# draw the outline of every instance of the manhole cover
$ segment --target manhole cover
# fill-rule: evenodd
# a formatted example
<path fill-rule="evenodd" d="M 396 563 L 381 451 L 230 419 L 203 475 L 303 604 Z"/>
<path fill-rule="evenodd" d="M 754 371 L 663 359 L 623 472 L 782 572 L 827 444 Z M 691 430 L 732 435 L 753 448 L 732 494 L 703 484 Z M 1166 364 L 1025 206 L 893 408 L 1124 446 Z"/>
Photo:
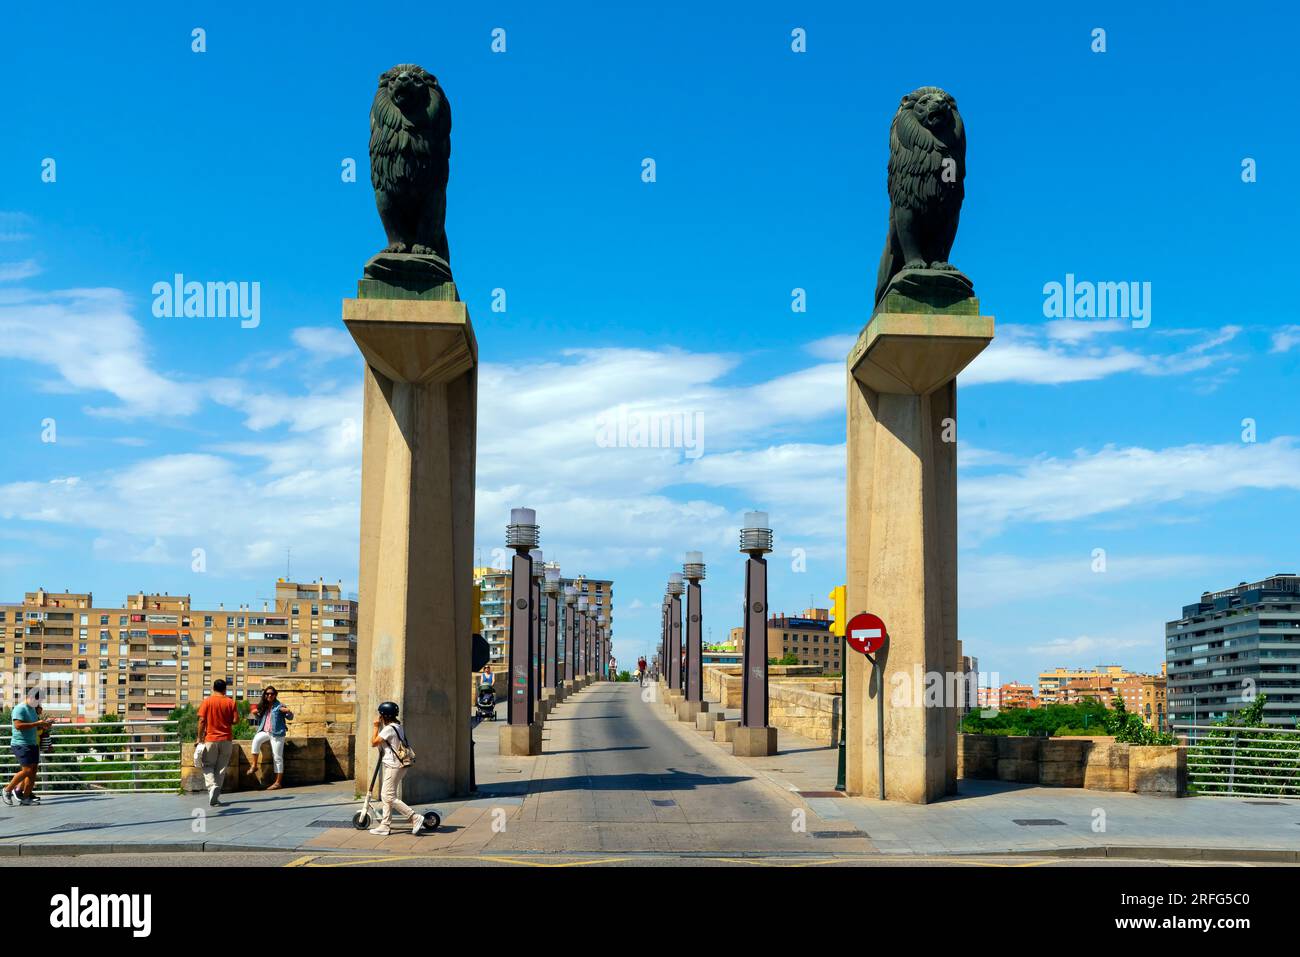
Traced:
<path fill-rule="evenodd" d="M 672 807 L 676 806 L 676 801 L 669 799 L 652 799 L 652 805 L 659 807 Z"/>
<path fill-rule="evenodd" d="M 1013 823 L 1022 826 L 1065 826 L 1065 822 L 1057 819 L 1013 819 Z"/>
<path fill-rule="evenodd" d="M 817 798 L 842 798 L 845 796 L 843 792 L 835 791 L 809 791 L 801 790 L 796 792 L 800 797 Z"/>

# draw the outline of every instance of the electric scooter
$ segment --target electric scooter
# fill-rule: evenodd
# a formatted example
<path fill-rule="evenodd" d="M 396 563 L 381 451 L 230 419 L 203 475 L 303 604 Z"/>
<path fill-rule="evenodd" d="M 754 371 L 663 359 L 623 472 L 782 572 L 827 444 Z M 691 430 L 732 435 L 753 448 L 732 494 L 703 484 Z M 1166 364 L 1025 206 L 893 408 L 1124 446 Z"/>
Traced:
<path fill-rule="evenodd" d="M 359 830 L 369 830 L 372 824 L 371 804 L 375 787 L 382 765 L 382 759 L 377 761 L 370 785 L 363 799 L 361 808 L 352 818 L 352 825 Z M 436 811 L 429 811 L 424 814 L 423 831 L 437 831 L 441 823 L 441 815 Z"/>

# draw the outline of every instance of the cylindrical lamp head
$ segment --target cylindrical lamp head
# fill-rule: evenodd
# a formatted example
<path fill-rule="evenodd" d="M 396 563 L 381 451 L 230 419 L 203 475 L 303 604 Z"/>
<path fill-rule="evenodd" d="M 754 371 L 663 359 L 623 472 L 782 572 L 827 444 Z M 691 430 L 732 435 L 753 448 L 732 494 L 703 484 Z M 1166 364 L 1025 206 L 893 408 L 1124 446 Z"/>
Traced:
<path fill-rule="evenodd" d="M 577 591 L 576 587 L 570 585 L 564 587 L 563 591 L 565 603 L 569 605 L 575 605 L 577 598 Z"/>
<path fill-rule="evenodd" d="M 552 564 L 545 567 L 545 575 L 543 583 L 543 591 L 549 595 L 558 595 L 560 590 L 560 571 L 557 565 Z"/>
<path fill-rule="evenodd" d="M 705 579 L 705 566 L 702 551 L 688 551 L 685 556 L 683 571 L 685 577 L 692 582 L 697 582 Z"/>
<path fill-rule="evenodd" d="M 580 595 L 577 599 L 577 608 L 579 612 L 585 613 L 588 607 L 588 601 L 586 597 Z"/>
<path fill-rule="evenodd" d="M 740 551 L 751 554 L 759 554 L 772 552 L 773 536 L 769 523 L 768 513 L 759 511 L 745 512 L 744 526 L 741 530 L 740 537 Z"/>
<path fill-rule="evenodd" d="M 535 579 L 542 579 L 545 571 L 545 564 L 542 550 L 534 548 L 530 551 L 529 555 L 531 560 L 531 576 Z"/>
<path fill-rule="evenodd" d="M 536 522 L 536 511 L 529 508 L 512 508 L 510 522 L 507 527 L 506 545 L 518 549 L 530 549 L 536 547 L 540 541 L 539 527 Z"/>
<path fill-rule="evenodd" d="M 683 594 L 683 577 L 681 573 L 675 572 L 670 574 L 668 584 L 668 592 L 670 596 L 677 596 Z"/>

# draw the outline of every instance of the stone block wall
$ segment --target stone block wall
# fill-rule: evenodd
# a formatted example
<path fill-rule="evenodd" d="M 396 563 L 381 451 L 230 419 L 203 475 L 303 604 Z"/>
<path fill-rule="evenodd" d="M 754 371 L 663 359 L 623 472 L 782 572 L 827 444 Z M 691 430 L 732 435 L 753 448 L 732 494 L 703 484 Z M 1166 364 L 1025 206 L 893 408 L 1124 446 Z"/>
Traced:
<path fill-rule="evenodd" d="M 959 734 L 958 739 L 958 777 L 975 779 L 992 779 L 1018 783 L 1164 795 L 1174 797 L 1185 796 L 1187 783 L 1185 746 L 1136 746 L 1116 742 L 1111 737 L 1067 737 L 1046 739 L 1017 736 Z"/>

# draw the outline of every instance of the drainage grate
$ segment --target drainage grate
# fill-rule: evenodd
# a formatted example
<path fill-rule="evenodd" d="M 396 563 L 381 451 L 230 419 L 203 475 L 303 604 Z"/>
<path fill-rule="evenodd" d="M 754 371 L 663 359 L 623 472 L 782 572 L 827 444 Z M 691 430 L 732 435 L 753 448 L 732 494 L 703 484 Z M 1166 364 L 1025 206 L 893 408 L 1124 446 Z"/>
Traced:
<path fill-rule="evenodd" d="M 334 820 L 318 820 L 309 823 L 307 826 L 313 828 L 352 828 L 354 824 L 349 820 L 336 821 Z"/>
<path fill-rule="evenodd" d="M 676 804 L 675 800 L 669 799 L 652 799 L 652 805 L 659 807 L 675 807 Z"/>
<path fill-rule="evenodd" d="M 1065 822 L 1057 819 L 1013 819 L 1013 823 L 1022 826 L 1065 826 Z"/>
<path fill-rule="evenodd" d="M 845 796 L 844 792 L 834 791 L 807 791 L 801 790 L 796 792 L 799 796 L 809 798 L 842 798 Z"/>
<path fill-rule="evenodd" d="M 857 838 L 865 838 L 870 836 L 867 833 L 855 828 L 847 830 L 830 830 L 809 832 L 809 835 L 814 838 L 844 838 L 848 837 Z"/>
<path fill-rule="evenodd" d="M 1286 802 L 1270 800 L 1249 800 L 1241 802 L 1248 805 L 1264 805 L 1283 806 Z"/>
<path fill-rule="evenodd" d="M 55 831 L 65 831 L 108 828 L 114 825 L 110 822 L 71 822 L 52 827 L 50 830 Z"/>

